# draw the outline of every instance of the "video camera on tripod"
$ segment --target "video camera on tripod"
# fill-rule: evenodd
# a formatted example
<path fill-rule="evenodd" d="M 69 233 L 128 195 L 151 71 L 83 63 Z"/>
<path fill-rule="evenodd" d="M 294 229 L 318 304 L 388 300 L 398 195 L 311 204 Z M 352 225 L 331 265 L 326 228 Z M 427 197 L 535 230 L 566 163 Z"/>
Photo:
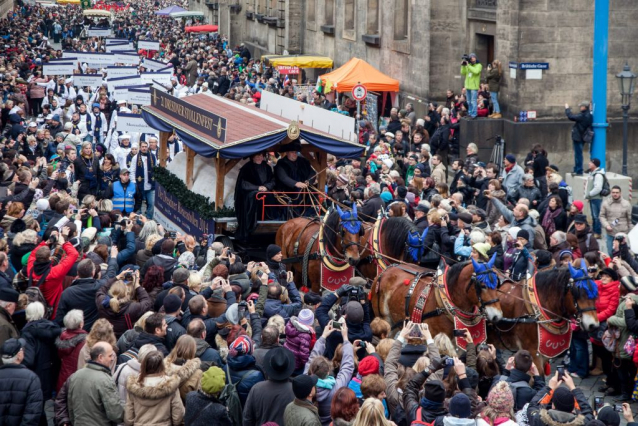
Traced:
<path fill-rule="evenodd" d="M 486 139 L 486 141 L 494 140 L 494 146 L 490 158 L 489 162 L 496 164 L 499 168 L 499 170 L 503 170 L 503 162 L 504 156 L 505 142 L 501 135 L 496 134 L 494 137 Z"/>

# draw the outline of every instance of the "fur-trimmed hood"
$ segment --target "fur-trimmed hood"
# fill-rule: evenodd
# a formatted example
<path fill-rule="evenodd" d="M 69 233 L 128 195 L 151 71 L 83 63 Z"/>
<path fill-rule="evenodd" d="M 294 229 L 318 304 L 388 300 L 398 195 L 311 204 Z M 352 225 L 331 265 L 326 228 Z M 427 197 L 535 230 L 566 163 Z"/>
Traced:
<path fill-rule="evenodd" d="M 197 357 L 187 361 L 182 365 L 178 365 L 171 363 L 166 360 L 164 362 L 166 373 L 168 375 L 174 376 L 178 377 L 180 386 L 189 379 L 200 369 L 200 365 L 201 361 Z"/>
<path fill-rule="evenodd" d="M 56 348 L 61 351 L 66 352 L 71 352 L 76 346 L 85 341 L 87 336 L 87 332 L 81 329 L 77 330 L 69 331 L 68 330 L 64 330 L 61 335 L 56 338 L 55 343 Z"/>
<path fill-rule="evenodd" d="M 145 378 L 143 386 L 138 381 L 139 374 L 133 374 L 127 378 L 126 386 L 128 393 L 140 399 L 140 403 L 143 405 L 153 406 L 157 404 L 156 400 L 168 397 L 177 392 L 180 384 L 180 378 L 174 375 L 170 376 L 165 375 Z"/>
<path fill-rule="evenodd" d="M 303 324 L 301 324 L 296 316 L 293 316 L 288 323 L 292 325 L 298 332 L 305 333 L 311 333 L 311 331 L 309 327 Z"/>
<path fill-rule="evenodd" d="M 540 418 L 545 425 L 550 426 L 580 426 L 584 425 L 586 418 L 582 415 L 576 415 L 572 413 L 562 412 L 564 411 L 542 409 L 540 412 Z"/>

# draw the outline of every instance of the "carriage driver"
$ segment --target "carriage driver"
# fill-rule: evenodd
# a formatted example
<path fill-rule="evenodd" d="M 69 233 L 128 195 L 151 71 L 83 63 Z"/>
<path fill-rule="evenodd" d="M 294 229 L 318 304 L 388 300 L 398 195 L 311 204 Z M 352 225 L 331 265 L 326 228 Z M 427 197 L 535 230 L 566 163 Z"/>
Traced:
<path fill-rule="evenodd" d="M 278 161 L 275 168 L 275 176 L 278 189 L 284 192 L 301 192 L 305 191 L 315 178 L 316 174 L 308 160 L 300 156 L 298 152 L 301 150 L 301 143 L 297 140 L 283 146 L 280 150 L 285 156 Z M 297 205 L 302 204 L 309 204 L 310 200 L 304 201 L 304 196 L 292 194 L 287 194 L 292 199 L 291 204 Z"/>

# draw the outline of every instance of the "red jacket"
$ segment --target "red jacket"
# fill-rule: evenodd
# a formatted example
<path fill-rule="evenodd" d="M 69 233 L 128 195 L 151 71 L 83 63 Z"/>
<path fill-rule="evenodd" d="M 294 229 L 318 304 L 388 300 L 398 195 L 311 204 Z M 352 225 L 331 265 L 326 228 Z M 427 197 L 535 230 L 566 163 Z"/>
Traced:
<path fill-rule="evenodd" d="M 599 322 L 607 321 L 607 319 L 615 314 L 619 304 L 619 300 L 620 296 L 619 291 L 619 281 L 613 281 L 605 285 L 600 281 L 596 281 L 598 288 L 599 296 L 595 305 Z"/>
<path fill-rule="evenodd" d="M 44 297 L 53 309 L 51 320 L 55 318 L 59 301 L 63 290 L 63 285 L 64 279 L 67 274 L 72 268 L 79 256 L 77 251 L 70 242 L 65 242 L 62 248 L 67 255 L 61 259 L 59 264 L 52 267 L 45 281 L 40 287 Z M 30 274 L 34 264 L 37 250 L 41 247 L 47 246 L 47 242 L 44 241 L 32 251 L 29 257 L 27 267 L 27 277 Z M 35 285 L 42 275 L 37 275 L 34 271 L 33 278 Z"/>

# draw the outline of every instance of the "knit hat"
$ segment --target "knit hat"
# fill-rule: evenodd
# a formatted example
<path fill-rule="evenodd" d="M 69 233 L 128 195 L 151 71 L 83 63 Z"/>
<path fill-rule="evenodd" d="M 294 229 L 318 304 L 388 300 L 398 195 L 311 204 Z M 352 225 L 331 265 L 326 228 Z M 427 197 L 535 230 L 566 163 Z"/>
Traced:
<path fill-rule="evenodd" d="M 169 294 L 164 298 L 163 303 L 164 308 L 166 313 L 172 313 L 177 312 L 180 310 L 182 303 L 181 299 L 176 295 L 174 294 Z"/>
<path fill-rule="evenodd" d="M 443 403 L 445 399 L 445 388 L 443 384 L 440 380 L 433 380 L 426 383 L 424 387 L 424 397 L 428 400 L 435 403 Z"/>
<path fill-rule="evenodd" d="M 401 354 L 398 362 L 406 367 L 413 367 L 416 362 L 420 357 L 424 355 L 427 350 L 427 346 L 423 344 L 419 345 L 408 344 L 401 349 Z"/>
<path fill-rule="evenodd" d="M 271 260 L 271 259 L 282 251 L 281 247 L 278 247 L 280 246 L 274 244 L 270 244 L 267 248 L 267 260 Z"/>
<path fill-rule="evenodd" d="M 393 164 L 393 160 L 388 158 L 389 159 L 386 159 L 382 160 L 383 164 L 385 164 L 388 168 L 392 168 Z"/>
<path fill-rule="evenodd" d="M 226 311 L 226 318 L 231 324 L 235 325 L 239 323 L 238 303 L 233 303 Z"/>
<path fill-rule="evenodd" d="M 488 243 L 478 243 L 471 246 L 484 257 L 489 258 L 488 252 L 491 248 L 491 245 Z"/>
<path fill-rule="evenodd" d="M 416 199 L 415 193 L 409 192 L 406 194 L 406 198 L 409 203 L 414 203 Z"/>
<path fill-rule="evenodd" d="M 50 207 L 48 199 L 41 198 L 41 199 L 37 201 L 36 206 L 37 210 L 41 211 L 39 212 L 44 212 L 44 211 L 49 209 Z"/>
<path fill-rule="evenodd" d="M 508 383 L 505 381 L 500 381 L 492 387 L 487 397 L 487 403 L 496 413 L 510 413 L 514 406 L 514 402 L 513 395 Z"/>
<path fill-rule="evenodd" d="M 203 392 L 210 394 L 215 395 L 222 391 L 226 383 L 226 376 L 223 370 L 216 366 L 212 366 L 202 375 L 201 380 L 201 387 Z"/>
<path fill-rule="evenodd" d="M 380 364 L 378 358 L 375 356 L 369 355 L 362 359 L 359 364 L 358 369 L 359 374 L 363 377 L 372 374 L 379 374 Z"/>
<path fill-rule="evenodd" d="M 510 163 L 516 163 L 516 159 L 514 155 L 512 154 L 507 154 L 505 157 L 506 160 Z"/>
<path fill-rule="evenodd" d="M 574 200 L 572 204 L 573 205 L 576 207 L 579 212 L 582 212 L 584 207 L 584 203 L 583 202 L 579 200 Z"/>
<path fill-rule="evenodd" d="M 573 254 L 571 250 L 567 249 L 559 252 L 559 259 L 560 261 L 563 257 L 564 256 L 568 255 L 572 257 L 573 259 Z"/>
<path fill-rule="evenodd" d="M 364 312 L 360 302 L 352 301 L 347 303 L 345 311 L 346 316 L 348 323 L 355 324 L 359 324 L 363 322 Z"/>
<path fill-rule="evenodd" d="M 449 414 L 454 417 L 461 418 L 465 419 L 471 417 L 471 403 L 468 396 L 463 393 L 458 393 L 452 397 L 449 402 Z"/>
<path fill-rule="evenodd" d="M 13 303 L 18 303 L 19 297 L 19 293 L 15 290 L 12 288 L 7 287 L 3 287 L 1 288 L 0 289 L 0 301 L 8 302 Z"/>
<path fill-rule="evenodd" d="M 314 323 L 314 313 L 309 309 L 302 309 L 298 315 L 298 319 L 300 323 L 309 327 L 312 327 Z"/>
<path fill-rule="evenodd" d="M 195 263 L 195 257 L 193 253 L 189 251 L 185 251 L 187 252 L 182 253 L 178 259 L 178 263 L 189 269 L 193 268 L 193 267 Z"/>
<path fill-rule="evenodd" d="M 81 234 L 81 238 L 86 238 L 90 241 L 92 241 L 95 237 L 97 233 L 97 229 L 94 227 L 90 227 L 84 229 Z"/>
<path fill-rule="evenodd" d="M 611 278 L 612 281 L 618 281 L 619 277 L 617 272 L 614 269 L 610 268 L 604 268 L 600 273 L 600 275 L 606 275 Z"/>
<path fill-rule="evenodd" d="M 528 241 L 529 241 L 530 237 L 528 230 L 522 229 L 520 230 L 519 230 L 517 234 L 517 238 L 522 238 Z"/>
<path fill-rule="evenodd" d="M 597 416 L 597 420 L 602 422 L 606 426 L 619 426 L 621 420 L 618 412 L 615 411 L 613 407 L 609 405 L 604 405 L 598 412 Z"/>
<path fill-rule="evenodd" d="M 246 335 L 242 335 L 237 338 L 233 341 L 229 347 L 229 354 L 231 357 L 235 357 L 243 355 L 252 355 L 253 351 L 253 343 L 250 337 Z"/>
<path fill-rule="evenodd" d="M 392 195 L 391 193 L 386 191 L 387 192 L 383 192 L 380 194 L 380 198 L 386 203 L 392 201 Z"/>
<path fill-rule="evenodd" d="M 626 276 L 620 279 L 620 281 L 625 288 L 630 292 L 632 292 L 636 291 L 637 287 L 636 285 L 636 281 L 635 277 L 631 276 Z"/>
<path fill-rule="evenodd" d="M 292 380 L 292 389 L 294 394 L 297 399 L 304 400 L 308 397 L 317 383 L 318 379 L 317 375 L 309 375 L 303 374 L 296 377 Z"/>
<path fill-rule="evenodd" d="M 561 386 L 554 390 L 552 398 L 552 402 L 556 410 L 565 412 L 569 413 L 574 409 L 575 403 L 574 397 L 571 391 L 565 387 Z"/>

